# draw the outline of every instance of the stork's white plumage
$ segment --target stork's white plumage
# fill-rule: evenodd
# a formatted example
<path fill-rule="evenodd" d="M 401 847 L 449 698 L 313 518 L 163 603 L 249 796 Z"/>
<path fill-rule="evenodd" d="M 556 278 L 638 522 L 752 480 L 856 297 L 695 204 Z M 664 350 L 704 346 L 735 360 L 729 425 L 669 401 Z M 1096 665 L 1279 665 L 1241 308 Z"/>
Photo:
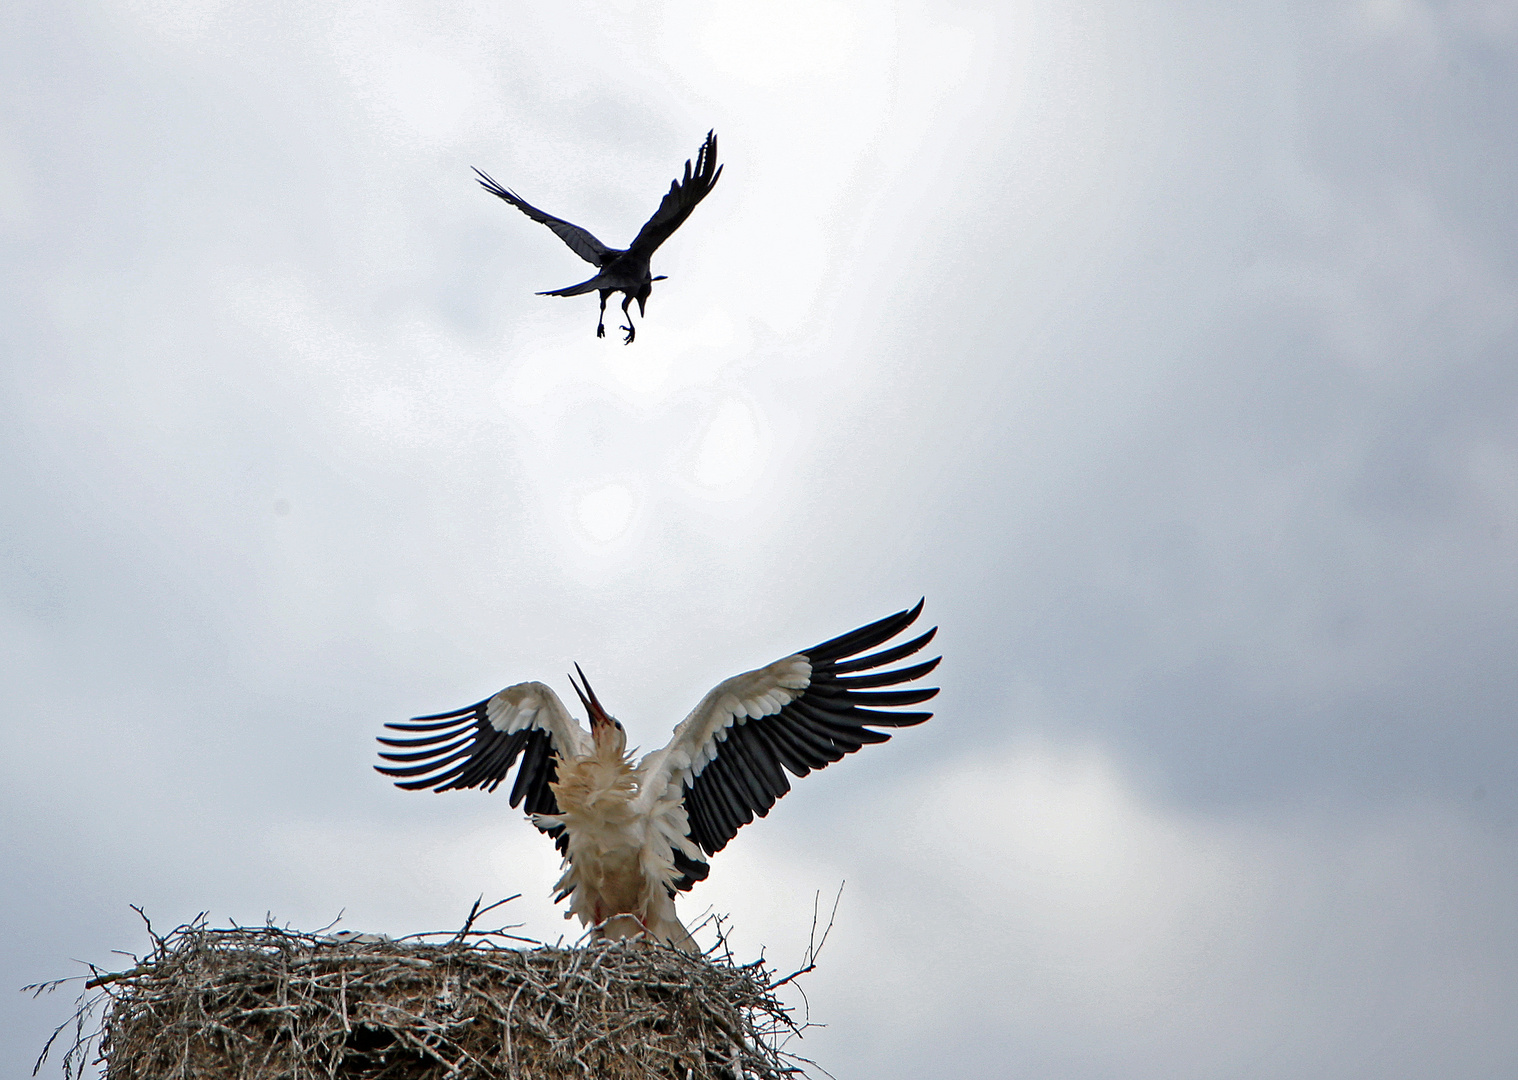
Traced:
<path fill-rule="evenodd" d="M 465 709 L 385 725 L 406 735 L 378 741 L 397 750 L 379 755 L 391 764 L 375 767 L 406 789 L 496 788 L 521 758 L 509 799 L 555 840 L 565 860 L 555 899 L 571 898 L 569 913 L 605 937 L 643 933 L 691 952 L 697 947 L 675 914 L 674 896 L 709 875 L 707 859 L 791 788 L 785 772 L 801 777 L 888 735 L 872 728 L 910 726 L 927 720 L 932 713 L 895 711 L 894 707 L 924 702 L 939 693 L 936 688 L 878 690 L 915 681 L 933 671 L 940 659 L 885 671 L 878 670 L 920 651 L 934 638 L 936 628 L 900 645 L 869 653 L 912 625 L 922 610 L 917 606 L 717 684 L 676 728 L 669 744 L 633 765 L 622 726 L 603 709 L 583 674 L 575 687 L 590 717 L 589 733 L 573 718 L 553 690 L 539 681 L 517 684 Z"/>

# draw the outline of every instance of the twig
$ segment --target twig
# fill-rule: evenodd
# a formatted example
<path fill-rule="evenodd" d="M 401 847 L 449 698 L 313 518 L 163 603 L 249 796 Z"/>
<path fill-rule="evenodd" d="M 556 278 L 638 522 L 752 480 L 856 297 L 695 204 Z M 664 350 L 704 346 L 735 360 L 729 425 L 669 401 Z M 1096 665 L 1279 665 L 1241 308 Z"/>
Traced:
<path fill-rule="evenodd" d="M 818 957 L 833 927 L 845 882 L 841 882 L 830 915 L 829 920 L 820 940 L 816 939 L 816 933 L 820 893 L 814 894 L 814 905 L 809 943 L 804 953 L 802 966 L 783 978 L 768 985 L 765 991 L 770 992 L 816 969 Z"/>
<path fill-rule="evenodd" d="M 25 993 L 30 992 L 35 999 L 45 993 L 51 993 L 66 983 L 85 978 L 85 976 L 74 976 L 23 986 L 19 991 Z"/>
<path fill-rule="evenodd" d="M 483 897 L 478 897 L 473 904 L 464 924 L 451 940 L 450 944 L 460 944 L 471 934 L 473 925 L 477 917 L 520 897 L 520 893 L 497 901 L 484 908 L 479 907 Z"/>
<path fill-rule="evenodd" d="M 95 988 L 124 979 L 138 976 L 153 970 L 155 966 L 151 963 L 144 963 L 128 971 L 111 973 L 97 976 L 86 981 L 85 986 L 86 990 Z"/>

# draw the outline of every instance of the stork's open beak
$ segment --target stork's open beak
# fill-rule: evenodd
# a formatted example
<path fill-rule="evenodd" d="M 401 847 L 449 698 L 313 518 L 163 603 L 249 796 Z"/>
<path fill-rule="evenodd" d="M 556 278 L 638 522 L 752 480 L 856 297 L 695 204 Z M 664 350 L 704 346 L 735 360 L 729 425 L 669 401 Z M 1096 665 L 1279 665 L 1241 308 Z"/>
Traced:
<path fill-rule="evenodd" d="M 576 663 L 575 668 L 584 687 L 582 691 L 580 683 L 576 683 L 573 676 L 570 676 L 571 682 L 587 711 L 593 732 L 602 727 L 611 723 L 611 718 L 601 705 L 580 666 Z"/>

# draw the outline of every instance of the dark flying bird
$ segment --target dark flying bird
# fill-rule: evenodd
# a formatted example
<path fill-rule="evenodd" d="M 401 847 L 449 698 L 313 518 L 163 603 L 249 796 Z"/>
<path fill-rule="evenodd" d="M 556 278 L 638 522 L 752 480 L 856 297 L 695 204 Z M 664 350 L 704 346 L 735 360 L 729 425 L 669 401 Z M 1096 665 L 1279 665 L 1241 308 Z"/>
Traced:
<path fill-rule="evenodd" d="M 561 289 L 542 292 L 537 295 L 572 296 L 598 290 L 601 307 L 596 336 L 604 337 L 604 310 L 609 295 L 619 291 L 625 295 L 621 306 L 627 321 L 625 343 L 630 344 L 636 338 L 628 305 L 636 299 L 641 318 L 654 281 L 666 279 L 664 275 L 651 276 L 650 260 L 655 250 L 684 222 L 698 203 L 711 191 L 723 169 L 716 165 L 717 139 L 711 131 L 697 154 L 694 171 L 688 158 L 683 180 L 674 180 L 667 195 L 627 249 L 611 249 L 585 229 L 537 209 L 479 169 L 475 169 L 482 187 L 551 229 L 579 256 L 601 270 L 587 281 Z"/>
<path fill-rule="evenodd" d="M 889 735 L 872 729 L 919 725 L 933 714 L 895 710 L 936 696 L 937 688 L 893 689 L 933 672 L 940 659 L 880 670 L 923 649 L 936 635 L 936 627 L 902 644 L 871 652 L 911 626 L 923 608 L 919 605 L 717 684 L 676 728 L 668 745 L 633 764 L 622 725 L 604 710 L 581 670 L 575 689 L 589 715 L 590 733 L 571 717 L 553 690 L 540 682 L 519 683 L 465 709 L 384 725 L 405 735 L 380 738 L 388 764 L 375 767 L 406 789 L 497 788 L 521 758 L 508 802 L 522 805 L 538 828 L 552 837 L 564 858 L 555 901 L 571 898 L 566 918 L 577 916 L 600 937 L 630 937 L 641 933 L 691 952 L 697 948 L 675 913 L 674 897 L 709 875 L 708 857 L 719 851 L 756 815 L 763 817 L 790 788 L 787 772 L 799 778 Z"/>

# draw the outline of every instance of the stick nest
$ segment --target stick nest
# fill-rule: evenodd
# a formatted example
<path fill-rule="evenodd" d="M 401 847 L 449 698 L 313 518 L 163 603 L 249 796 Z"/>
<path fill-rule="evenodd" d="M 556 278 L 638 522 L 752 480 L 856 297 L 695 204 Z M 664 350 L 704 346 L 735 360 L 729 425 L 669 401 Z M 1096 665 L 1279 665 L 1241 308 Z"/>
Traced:
<path fill-rule="evenodd" d="M 438 945 L 414 941 L 335 942 L 331 937 L 273 927 L 212 929 L 201 920 L 154 939 L 154 952 L 130 971 L 95 978 L 73 1021 L 76 1037 L 63 1062 L 66 1077 L 82 1077 L 93 1043 L 108 1080 L 317 1080 L 459 1080 L 560 1078 L 777 1080 L 803 1071 L 782 1045 L 801 1029 L 773 994 L 777 983 L 762 961 L 738 966 L 729 955 L 702 958 L 640 941 L 597 942 L 586 948 L 509 947 L 490 934 L 461 933 Z M 86 1035 L 94 1012 L 104 1016 L 97 1029 Z"/>

